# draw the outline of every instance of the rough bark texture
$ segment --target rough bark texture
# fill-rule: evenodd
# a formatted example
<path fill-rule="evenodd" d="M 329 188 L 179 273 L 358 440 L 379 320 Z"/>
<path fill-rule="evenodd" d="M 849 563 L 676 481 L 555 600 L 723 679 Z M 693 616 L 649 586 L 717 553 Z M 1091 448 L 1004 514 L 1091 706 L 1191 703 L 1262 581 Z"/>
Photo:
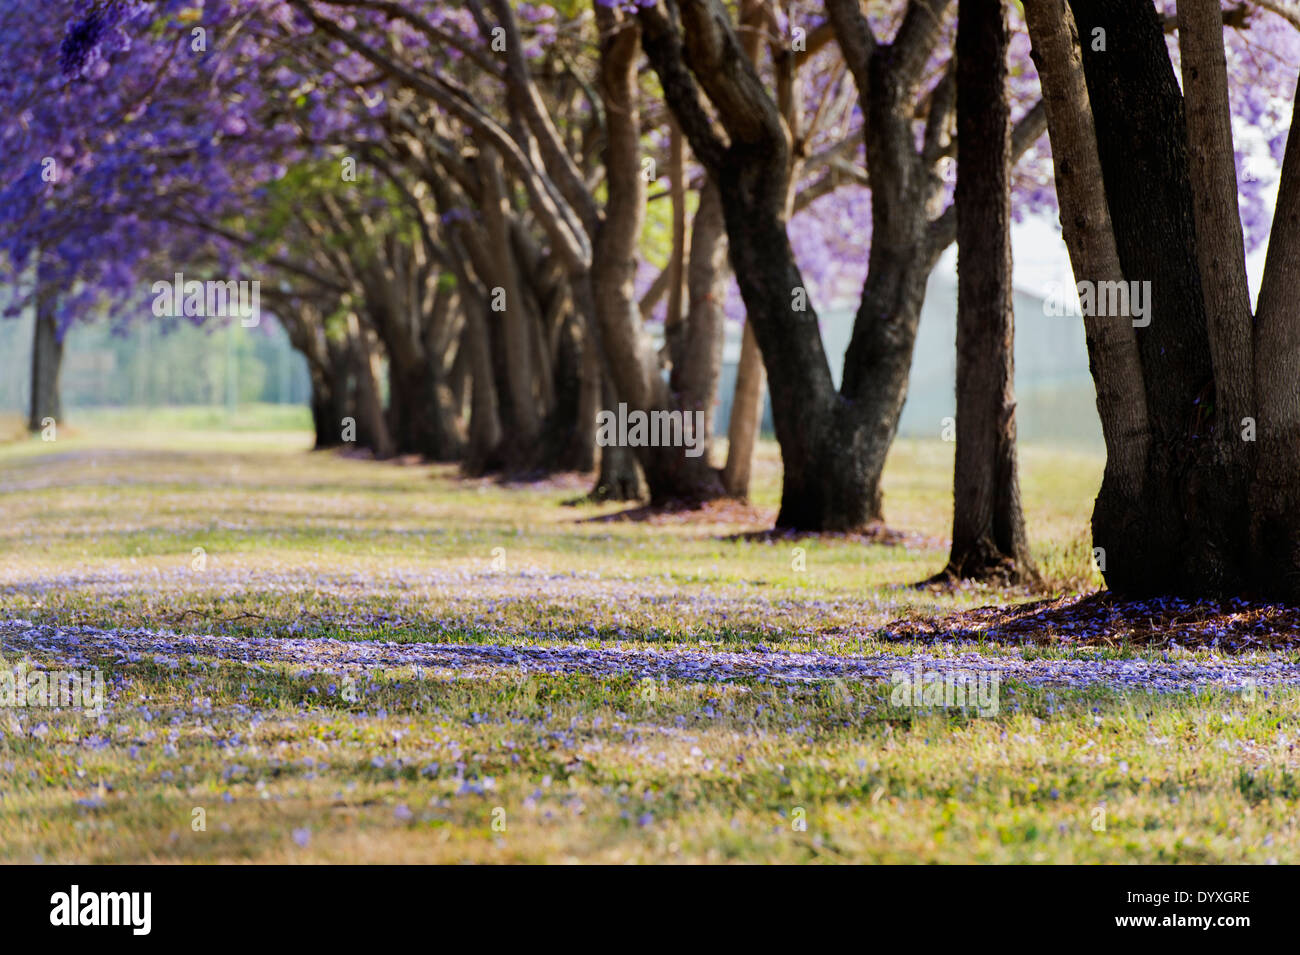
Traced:
<path fill-rule="evenodd" d="M 1139 368 L 1135 369 L 1122 318 L 1093 319 L 1088 339 L 1108 449 L 1107 474 L 1093 515 L 1094 544 L 1104 550 L 1103 572 L 1110 588 L 1125 596 L 1239 594 L 1300 599 L 1300 492 L 1294 479 L 1300 455 L 1300 312 L 1293 293 L 1300 267 L 1300 148 L 1290 139 L 1252 340 L 1228 113 L 1221 13 L 1216 5 L 1184 6 L 1179 36 L 1184 58 L 1186 101 L 1179 91 L 1157 13 L 1149 0 L 1071 0 L 1080 38 L 1107 37 L 1105 51 L 1086 39 L 1082 47 L 1088 102 L 1071 101 L 1062 69 L 1061 0 L 1029 0 L 1024 4 L 1047 101 L 1063 224 L 1091 241 L 1070 243 L 1076 277 L 1095 281 L 1117 275 L 1105 243 L 1113 243 L 1121 279 L 1151 283 L 1150 311 L 1134 334 Z M 1080 137 L 1069 135 L 1072 124 L 1095 131 L 1100 175 L 1090 168 Z M 1248 424 L 1257 403 L 1259 450 L 1255 461 Z M 1095 212 L 1104 197 L 1107 220 Z"/>
<path fill-rule="evenodd" d="M 943 576 L 1021 582 L 1035 578 L 1020 501 L 1016 447 L 1010 186 L 1011 132 L 1007 66 L 1008 28 L 1003 0 L 960 0 L 956 47 L 958 165 L 955 191 L 958 243 L 958 291 L 956 392 L 957 412 L 952 548 Z"/>
<path fill-rule="evenodd" d="M 1027 0 L 1024 10 L 1042 86 L 1053 152 L 1057 195 L 1063 231 L 1077 281 L 1120 281 L 1124 279 L 1105 193 L 1095 130 L 1073 16 L 1063 0 Z M 1084 317 L 1091 368 L 1097 391 L 1097 405 L 1108 450 L 1106 469 L 1093 516 L 1094 542 L 1103 549 L 1103 571 L 1108 573 L 1116 558 L 1128 559 L 1131 552 L 1110 553 L 1125 532 L 1142 520 L 1142 495 L 1150 449 L 1149 425 L 1142 366 L 1132 323 L 1124 319 Z"/>

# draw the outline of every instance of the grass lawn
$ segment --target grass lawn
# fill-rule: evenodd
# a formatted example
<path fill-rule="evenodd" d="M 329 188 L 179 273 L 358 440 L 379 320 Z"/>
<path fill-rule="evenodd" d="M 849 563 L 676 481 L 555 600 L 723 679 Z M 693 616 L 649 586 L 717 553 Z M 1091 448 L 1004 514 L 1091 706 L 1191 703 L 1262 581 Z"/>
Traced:
<path fill-rule="evenodd" d="M 951 444 L 899 441 L 886 474 L 886 512 L 906 543 L 894 546 L 843 539 L 752 539 L 775 515 L 780 465 L 774 445 L 761 447 L 753 504 L 635 521 L 611 519 L 623 506 L 574 504 L 589 482 L 575 475 L 518 487 L 458 479 L 453 467 L 374 462 L 308 450 L 311 439 L 293 413 L 249 409 L 233 425 L 210 411 L 74 414 L 55 440 L 0 444 L 0 643 L 7 667 L 102 670 L 110 698 L 102 714 L 33 706 L 0 709 L 0 860 L 16 862 L 847 861 L 870 862 L 1296 862 L 1300 695 L 1293 684 L 1170 686 L 1047 679 L 1027 667 L 1164 667 L 1171 650 L 1146 644 L 1081 645 L 1053 636 L 1030 645 L 966 638 L 921 643 L 892 634 L 895 624 L 1034 595 L 977 588 L 942 594 L 907 587 L 943 566 L 951 504 Z M 1038 560 L 1055 594 L 1096 589 L 1086 525 L 1103 461 L 1080 452 L 1024 447 L 1022 487 Z M 1000 675 L 996 712 L 982 717 L 971 706 L 898 706 L 887 669 L 981 666 Z M 1295 666 L 1298 656 L 1257 653 L 1228 660 L 1243 673 Z M 1188 649 L 1171 665 L 1212 668 L 1224 663 L 1220 650 Z"/>

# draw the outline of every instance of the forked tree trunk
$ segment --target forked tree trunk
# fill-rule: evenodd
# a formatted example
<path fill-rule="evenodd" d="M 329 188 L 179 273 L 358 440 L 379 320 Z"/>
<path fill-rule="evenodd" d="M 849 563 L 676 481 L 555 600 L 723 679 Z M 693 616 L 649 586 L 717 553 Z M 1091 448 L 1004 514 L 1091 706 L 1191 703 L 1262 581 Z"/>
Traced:
<path fill-rule="evenodd" d="M 855 74 L 866 115 L 867 166 L 873 189 L 873 230 L 868 276 L 845 361 L 844 385 L 836 391 L 813 309 L 792 252 L 786 228 L 794 159 L 788 122 L 770 96 L 737 35 L 725 6 L 717 0 L 674 0 L 666 17 L 658 6 L 640 7 L 645 48 L 682 130 L 721 191 L 732 262 L 766 369 L 785 475 L 777 527 L 816 531 L 856 530 L 882 520 L 880 476 L 902 409 L 926 280 L 941 250 L 926 213 L 936 191 L 928 163 L 915 147 L 915 96 L 926 57 L 942 30 L 933 8 L 909 17 L 907 47 L 897 55 L 862 56 Z M 710 99 L 728 138 L 724 143 L 701 105 L 696 83 Z M 847 20 L 861 20 L 861 11 L 855 2 L 840 15 L 826 7 L 839 37 Z"/>
<path fill-rule="evenodd" d="M 33 432 L 40 432 L 49 421 L 58 422 L 62 420 L 60 381 L 63 345 L 59 332 L 56 314 L 57 291 L 49 280 L 48 272 L 38 262 L 36 278 L 35 315 L 31 370 L 31 385 L 28 428 Z"/>
<path fill-rule="evenodd" d="M 955 579 L 996 579 L 1008 582 L 1032 581 L 1037 578 L 1029 551 L 1019 492 L 1015 421 L 1010 177 L 1011 151 L 1007 55 L 1009 38 L 1004 0 L 960 0 L 956 44 L 958 166 L 955 193 L 958 245 L 958 296 L 956 394 L 957 401 L 953 531 L 950 557 L 942 576 Z"/>
<path fill-rule="evenodd" d="M 1081 46 L 1088 91 L 1066 110 L 1052 108 L 1072 99 L 1060 68 L 1080 49 L 1074 35 L 1062 37 L 1062 0 L 1025 0 L 1026 15 L 1045 93 L 1064 226 L 1098 241 L 1070 244 L 1076 278 L 1150 282 L 1149 306 L 1130 345 L 1127 317 L 1090 319 L 1089 340 L 1108 450 L 1107 475 L 1094 512 L 1093 527 L 1108 586 L 1125 596 L 1243 594 L 1300 599 L 1300 491 L 1294 478 L 1300 459 L 1300 312 L 1292 293 L 1300 270 L 1300 143 L 1290 137 L 1251 344 L 1230 129 L 1221 17 L 1218 6 L 1184 7 L 1180 41 L 1185 59 L 1186 112 L 1164 41 L 1161 21 L 1150 0 L 1072 0 L 1080 36 L 1106 35 L 1107 50 Z M 1072 123 L 1095 137 L 1101 176 L 1070 130 Z M 1247 446 L 1256 430 L 1247 424 L 1258 424 L 1258 463 Z"/>
<path fill-rule="evenodd" d="M 636 18 L 597 5 L 596 12 L 601 31 L 599 87 L 606 113 L 607 202 L 593 244 L 591 283 L 606 367 L 619 397 L 629 411 L 647 415 L 668 414 L 678 417 L 685 432 L 684 410 L 661 377 L 657 356 L 643 329 L 634 289 L 637 249 L 645 214 L 646 188 L 642 176 L 637 67 L 640 31 Z M 705 454 L 696 455 L 697 441 L 635 447 L 652 503 L 699 502 L 724 495 L 720 477 Z M 619 414 L 616 404 L 604 409 Z"/>

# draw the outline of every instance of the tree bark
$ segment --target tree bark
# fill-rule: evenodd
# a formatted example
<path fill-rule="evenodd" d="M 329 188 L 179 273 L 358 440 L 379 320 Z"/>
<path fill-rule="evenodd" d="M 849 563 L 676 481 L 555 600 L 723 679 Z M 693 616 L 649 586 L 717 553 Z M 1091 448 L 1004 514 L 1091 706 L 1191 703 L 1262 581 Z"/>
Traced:
<path fill-rule="evenodd" d="M 1103 491 L 1093 516 L 1095 544 L 1106 552 L 1106 583 L 1115 591 L 1132 594 L 1238 592 L 1252 584 L 1247 578 L 1250 519 L 1240 470 L 1213 435 L 1230 425 L 1219 415 L 1213 354 L 1202 282 L 1185 105 L 1170 58 L 1160 17 L 1150 0 L 1071 0 L 1081 37 L 1091 38 L 1081 48 L 1108 206 L 1124 279 L 1149 284 L 1149 311 L 1136 333 L 1146 398 L 1150 452 L 1137 511 Z M 1106 49 L 1091 39 L 1104 30 Z"/>
<path fill-rule="evenodd" d="M 1300 306 L 1295 293 L 1300 280 L 1300 127 L 1300 97 L 1296 98 L 1286 149 L 1255 322 L 1255 390 L 1259 403 L 1259 439 L 1258 462 L 1250 492 L 1251 540 L 1254 551 L 1253 577 L 1266 593 L 1300 603 L 1300 433 Z"/>
<path fill-rule="evenodd" d="M 944 0 L 911 3 L 896 40 L 896 56 L 860 56 L 855 73 L 868 121 L 867 149 L 873 196 L 873 234 L 868 277 L 845 362 L 844 386 L 836 392 L 814 311 L 793 256 L 786 229 L 792 171 L 799 165 L 787 115 L 773 102 L 719 0 L 672 0 L 665 15 L 656 7 L 643 7 L 644 45 L 684 134 L 720 189 L 727 226 L 731 261 L 767 371 L 777 437 L 782 449 L 784 480 L 777 527 L 816 531 L 856 530 L 881 520 L 880 474 L 901 413 L 926 279 L 941 250 L 927 216 L 927 207 L 937 195 L 937 178 L 928 173 L 930 160 L 916 153 L 914 132 L 915 94 L 928 55 L 939 36 Z M 842 45 L 862 14 L 854 3 L 847 29 L 827 6 Z M 697 80 L 727 135 L 724 143 L 700 99 Z M 794 86 L 778 78 L 778 96 L 794 110 Z"/>
<path fill-rule="evenodd" d="M 498 398 L 484 311 L 485 305 L 477 294 L 464 290 L 461 298 L 467 311 L 461 347 L 467 349 L 471 372 L 471 404 L 468 445 L 462 467 L 469 476 L 479 476 L 497 467 L 502 431 L 498 410 Z"/>
<path fill-rule="evenodd" d="M 375 368 L 376 360 L 370 340 L 370 330 L 362 326 L 355 313 L 348 315 L 349 355 L 349 370 L 353 383 L 354 407 L 357 429 L 357 444 L 371 450 L 377 459 L 385 459 L 394 456 L 394 447 L 380 397 Z"/>
<path fill-rule="evenodd" d="M 1026 0 L 1024 7 L 1034 62 L 1039 72 L 1053 153 L 1057 195 L 1064 235 L 1077 281 L 1120 281 L 1124 280 L 1103 181 L 1097 141 L 1073 16 L 1063 0 Z M 1097 395 L 1097 404 L 1108 452 L 1106 467 L 1093 518 L 1094 543 L 1100 548 L 1103 573 L 1110 575 L 1117 567 L 1135 559 L 1138 547 L 1124 548 L 1125 536 L 1142 527 L 1144 506 L 1142 498 L 1151 447 L 1143 369 L 1131 320 L 1085 316 L 1085 333 Z"/>
<path fill-rule="evenodd" d="M 960 0 L 956 44 L 958 163 L 955 196 L 958 241 L 957 400 L 952 546 L 948 563 L 941 576 L 951 579 L 991 579 L 1015 583 L 1036 580 L 1021 507 L 1016 450 L 1011 224 L 1011 132 L 1007 58 L 1009 38 L 1004 0 Z"/>
<path fill-rule="evenodd" d="M 728 451 L 723 473 L 724 486 L 730 496 L 743 500 L 748 500 L 753 458 L 762 419 L 765 376 L 761 354 L 751 326 L 747 322 L 743 334 L 728 428 Z"/>
<path fill-rule="evenodd" d="M 646 188 L 640 173 L 640 128 L 637 81 L 640 28 L 636 19 L 598 5 L 596 12 L 601 29 L 600 90 L 605 110 L 607 128 L 605 158 L 608 196 L 597 232 L 590 275 L 606 367 L 620 399 L 632 410 L 649 415 L 660 413 L 682 415 L 683 409 L 674 399 L 660 372 L 658 357 L 642 327 L 633 285 L 637 247 L 644 218 Z M 695 502 L 723 496 L 720 476 L 704 455 L 694 455 L 685 441 L 676 446 L 640 446 L 635 449 L 652 503 Z M 617 414 L 616 405 L 605 409 Z"/>
<path fill-rule="evenodd" d="M 712 434 L 712 419 L 721 376 L 725 328 L 725 268 L 726 244 L 725 225 L 719 193 L 713 183 L 707 181 L 700 192 L 700 200 L 691 228 L 687 269 L 688 308 L 683 331 L 678 337 L 678 348 L 673 352 L 670 386 L 676 404 L 686 413 L 703 411 L 706 461 Z"/>
<path fill-rule="evenodd" d="M 594 501 L 635 501 L 643 499 L 646 495 L 645 485 L 637 457 L 631 448 L 609 443 L 600 448 L 599 470 L 596 482 L 589 496 Z M 607 408 L 616 408 L 618 403 L 618 391 L 607 376 L 602 389 L 603 402 Z"/>
<path fill-rule="evenodd" d="M 31 432 L 40 432 L 47 421 L 62 422 L 60 383 L 63 343 L 59 332 L 56 312 L 57 290 L 50 280 L 48 268 L 40 262 L 39 253 L 36 271 L 35 312 L 31 370 L 31 385 L 28 428 Z"/>

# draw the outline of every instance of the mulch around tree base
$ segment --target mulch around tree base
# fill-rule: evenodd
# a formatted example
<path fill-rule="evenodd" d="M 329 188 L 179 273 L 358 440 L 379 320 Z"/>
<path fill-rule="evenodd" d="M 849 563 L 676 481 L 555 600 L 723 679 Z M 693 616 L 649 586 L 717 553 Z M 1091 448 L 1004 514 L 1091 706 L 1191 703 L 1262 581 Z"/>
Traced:
<path fill-rule="evenodd" d="M 1300 648 L 1300 607 L 1230 598 L 1197 600 L 1166 598 L 1133 601 L 1120 599 L 1106 591 L 1083 596 L 1069 596 L 1015 605 L 983 607 L 935 618 L 905 618 L 890 624 L 885 633 L 890 639 L 932 641 L 975 640 L 1003 643 L 1061 644 L 1117 647 L 1125 644 L 1164 647 L 1215 648 L 1227 651 L 1270 650 Z"/>

